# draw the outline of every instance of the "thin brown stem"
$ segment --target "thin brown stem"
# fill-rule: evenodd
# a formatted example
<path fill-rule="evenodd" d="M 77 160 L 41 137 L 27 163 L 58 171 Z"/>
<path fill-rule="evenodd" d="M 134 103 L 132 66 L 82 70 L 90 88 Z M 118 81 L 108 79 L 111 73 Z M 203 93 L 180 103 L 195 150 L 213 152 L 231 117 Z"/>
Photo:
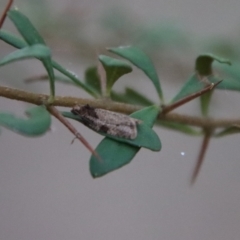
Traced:
<path fill-rule="evenodd" d="M 210 91 L 221 82 L 223 81 L 221 81 L 217 82 L 218 83 L 208 85 L 207 87 L 200 91 L 192 94 L 174 103 L 167 106 L 163 107 L 162 113 L 165 114 L 171 111 L 192 100 Z"/>
<path fill-rule="evenodd" d="M 205 133 L 200 150 L 198 158 L 192 175 L 191 180 L 191 184 L 194 184 L 196 182 L 197 176 L 198 176 L 202 165 L 204 160 L 207 149 L 208 149 L 209 143 L 211 136 L 211 131 L 206 130 Z"/>
<path fill-rule="evenodd" d="M 119 103 L 108 100 L 102 99 L 88 99 L 72 97 L 64 97 L 56 96 L 53 103 L 52 104 L 53 106 L 72 107 L 76 105 L 83 105 L 88 104 L 94 107 L 103 108 L 105 109 L 128 114 L 141 109 L 141 107 L 128 104 Z M 12 88 L 0 86 L 0 96 L 7 98 L 26 102 L 38 105 L 40 105 L 47 101 L 49 97 L 49 95 L 42 94 L 38 94 Z"/>
<path fill-rule="evenodd" d="M 51 106 L 47 106 L 48 111 L 54 116 L 62 123 L 73 133 L 75 137 L 81 141 L 82 143 L 93 155 L 100 160 L 101 160 L 100 156 L 97 153 L 84 137 L 80 134 L 70 122 L 65 118 L 62 115 L 55 107 Z"/>
<path fill-rule="evenodd" d="M 125 113 L 126 114 L 130 114 L 135 111 L 139 110 L 143 107 L 134 105 L 115 102 L 103 99 L 88 99 L 72 97 L 67 97 L 56 96 L 52 105 L 53 106 L 72 107 L 76 105 L 84 105 L 88 104 L 96 108 L 101 108 L 117 112 Z M 224 119 L 218 119 L 206 118 L 180 114 L 176 113 L 170 113 L 166 114 L 160 114 L 158 118 L 166 121 L 180 123 L 203 128 L 221 128 L 230 126 L 235 125 L 240 125 L 240 118 Z M 48 100 L 49 96 L 47 95 L 34 93 L 16 89 L 7 87 L 0 86 L 0 96 L 10 99 L 31 103 L 36 105 L 40 105 L 44 103 Z"/>
<path fill-rule="evenodd" d="M 6 6 L 0 19 L 0 28 L 2 28 L 2 27 L 7 15 L 7 13 L 11 7 L 13 2 L 13 0 L 9 0 Z"/>

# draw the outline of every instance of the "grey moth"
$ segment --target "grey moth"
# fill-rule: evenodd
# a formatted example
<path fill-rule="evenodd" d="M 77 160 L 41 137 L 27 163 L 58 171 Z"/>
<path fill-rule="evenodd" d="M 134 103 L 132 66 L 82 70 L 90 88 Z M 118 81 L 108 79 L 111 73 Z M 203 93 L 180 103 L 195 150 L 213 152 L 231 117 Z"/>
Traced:
<path fill-rule="evenodd" d="M 102 132 L 110 135 L 122 138 L 131 139 L 135 139 L 137 136 L 137 125 L 141 123 L 143 121 L 136 119 L 132 118 L 126 115 L 114 112 L 99 108 L 94 108 L 90 106 L 87 104 L 88 105 L 80 106 L 74 106 L 71 112 L 79 117 L 82 123 L 88 127 L 98 132 Z"/>

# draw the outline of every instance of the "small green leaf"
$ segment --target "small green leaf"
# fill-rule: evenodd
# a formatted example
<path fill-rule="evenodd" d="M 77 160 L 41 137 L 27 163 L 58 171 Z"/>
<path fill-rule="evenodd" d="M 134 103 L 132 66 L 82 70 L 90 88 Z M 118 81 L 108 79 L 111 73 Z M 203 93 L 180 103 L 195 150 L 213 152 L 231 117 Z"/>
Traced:
<path fill-rule="evenodd" d="M 12 62 L 15 61 L 28 58 L 40 58 L 40 59 L 49 57 L 51 53 L 50 54 L 50 50 L 47 46 L 39 44 L 35 44 L 37 45 L 28 46 L 23 48 L 19 50 L 17 50 L 11 53 L 5 57 L 0 61 L 0 65 L 4 65 Z"/>
<path fill-rule="evenodd" d="M 197 57 L 195 65 L 196 73 L 192 76 L 190 78 L 184 85 L 180 91 L 174 98 L 171 102 L 176 102 L 176 101 L 202 90 L 208 85 L 211 83 L 215 83 L 220 80 L 212 74 L 212 63 L 214 60 L 219 62 L 220 63 L 232 64 L 228 60 L 217 57 L 211 54 L 204 54 Z M 207 113 L 211 98 L 203 95 L 201 99 L 202 99 L 201 107 L 202 111 L 203 114 L 207 114 Z M 219 86 L 223 84 L 224 81 L 217 86 L 219 89 Z"/>
<path fill-rule="evenodd" d="M 138 48 L 130 46 L 120 46 L 122 47 L 112 48 L 108 48 L 109 51 L 114 53 L 128 60 L 133 64 L 140 69 L 147 75 L 154 85 L 156 89 L 160 99 L 161 100 L 163 101 L 163 95 L 158 76 L 155 68 L 152 62 L 148 56 Z"/>
<path fill-rule="evenodd" d="M 212 75 L 212 64 L 214 60 L 220 63 L 222 63 L 226 64 L 231 65 L 231 62 L 229 60 L 221 58 L 212 54 L 202 54 L 197 57 L 195 65 L 195 69 L 198 73 L 199 75 L 203 76 L 207 76 Z"/>
<path fill-rule="evenodd" d="M 26 42 L 30 45 L 41 44 L 46 45 L 45 42 L 34 26 L 32 24 L 28 18 L 18 10 L 14 9 L 15 10 L 9 10 L 7 14 L 8 16 L 14 24 Z"/>
<path fill-rule="evenodd" d="M 179 123 L 171 122 L 163 120 L 159 120 L 158 122 L 157 120 L 157 125 L 159 125 L 165 128 L 166 128 L 183 133 L 189 135 L 193 136 L 197 136 L 202 135 L 202 133 L 201 131 L 197 131 L 197 130 L 193 128 L 188 125 Z"/>
<path fill-rule="evenodd" d="M 128 144 L 116 141 L 115 141 L 107 137 L 100 142 L 95 151 L 98 153 L 102 160 L 101 162 L 93 155 L 91 156 L 90 163 L 90 172 L 94 178 L 102 176 L 123 166 L 131 162 L 131 161 L 140 149 L 139 147 L 132 146 Z M 139 119 L 143 121 L 147 126 L 152 127 L 159 113 L 159 107 L 155 106 L 150 106 L 134 113 L 129 116 Z"/>
<path fill-rule="evenodd" d="M 0 65 L 4 65 L 11 62 L 23 59 L 29 58 L 33 58 L 33 57 L 37 58 L 42 61 L 43 64 L 47 72 L 49 77 L 50 85 L 51 96 L 54 96 L 55 93 L 54 80 L 55 79 L 51 61 L 50 54 L 50 50 L 46 45 L 38 44 L 34 44 L 36 45 L 28 46 L 24 47 L 19 50 L 15 51 L 8 55 L 4 58 L 2 60 L 0 63 Z"/>
<path fill-rule="evenodd" d="M 238 62 L 239 63 L 235 63 L 231 66 L 221 64 L 217 63 L 214 64 L 214 67 L 218 70 L 224 75 L 226 79 L 217 86 L 216 88 L 226 90 L 240 91 L 240 63 Z"/>
<path fill-rule="evenodd" d="M 137 131 L 138 133 L 136 138 L 134 139 L 129 139 L 116 137 L 105 133 L 100 131 L 95 131 L 93 128 L 92 130 L 102 135 L 110 138 L 114 140 L 129 144 L 134 146 L 147 148 L 153 151 L 160 151 L 161 149 L 161 143 L 157 134 L 149 127 L 146 124 L 142 123 L 137 125 Z M 82 117 L 77 115 L 70 113 L 72 112 L 62 112 L 62 115 L 69 118 L 76 120 L 84 124 L 84 121 L 80 118 Z"/>
<path fill-rule="evenodd" d="M 85 74 L 85 83 L 91 87 L 100 95 L 101 95 L 101 86 L 99 76 L 98 78 L 97 67 L 95 66 L 91 67 L 90 67 L 86 69 Z"/>
<path fill-rule="evenodd" d="M 240 126 L 238 125 L 234 125 L 236 126 L 231 126 L 224 129 L 218 133 L 217 133 L 213 136 L 218 137 L 223 137 L 229 135 L 236 134 L 240 133 Z"/>
<path fill-rule="evenodd" d="M 75 85 L 80 87 L 90 94 L 91 95 L 95 97 L 97 97 L 99 96 L 94 89 L 93 89 L 89 86 L 81 82 L 76 75 L 67 70 L 59 64 L 56 62 L 52 60 L 51 63 L 53 67 L 64 75 L 68 77 Z M 26 42 L 25 42 L 20 38 L 14 35 L 2 30 L 0 30 L 0 39 L 9 44 L 17 48 L 23 48 L 27 46 Z"/>
<path fill-rule="evenodd" d="M 193 74 L 189 79 L 184 85 L 177 95 L 175 96 L 171 102 L 175 102 L 183 98 L 201 90 L 206 86 L 206 85 L 207 84 L 200 80 L 197 74 Z"/>
<path fill-rule="evenodd" d="M 28 46 L 26 42 L 22 39 L 17 36 L 10 33 L 6 31 L 2 30 L 0 30 L 0 39 L 5 42 L 17 48 L 23 48 L 27 46 Z"/>
<path fill-rule="evenodd" d="M 129 164 L 134 157 L 140 149 L 141 148 L 135 147 L 134 147 L 125 143 L 121 143 L 116 141 L 114 141 L 109 138 L 104 138 L 100 143 L 95 150 L 101 157 L 102 161 L 97 160 L 92 154 L 90 161 L 90 172 L 93 178 L 101 177 L 108 173 L 109 173 L 122 167 L 127 164 Z"/>
<path fill-rule="evenodd" d="M 14 24 L 26 42 L 30 45 L 34 45 L 39 44 L 46 45 L 44 40 L 30 21 L 26 16 L 19 11 L 15 9 L 13 10 L 8 11 L 8 16 Z M 51 59 L 50 57 L 46 57 L 39 60 L 43 61 L 42 62 L 49 76 L 50 87 L 51 97 L 55 96 L 55 92 L 54 79 L 55 79 L 54 74 L 53 68 L 51 63 Z"/>
<path fill-rule="evenodd" d="M 49 128 L 51 124 L 51 117 L 50 115 L 44 106 L 38 106 L 36 107 L 30 108 L 30 109 L 26 111 L 26 113 L 29 117 L 29 119 L 24 119 L 16 117 L 12 114 L 8 113 L 0 113 L 0 125 L 1 125 L 15 132 L 28 136 L 36 136 L 44 134 Z"/>
<path fill-rule="evenodd" d="M 210 83 L 215 83 L 219 81 L 220 79 L 216 77 L 212 76 L 205 77 L 201 77 L 196 73 L 194 73 L 184 85 L 177 95 L 175 96 L 171 102 L 175 102 L 181 99 L 197 92 L 202 90 L 207 87 Z M 221 84 L 220 82 L 219 86 Z"/>
<path fill-rule="evenodd" d="M 99 60 L 102 64 L 105 70 L 106 74 L 106 84 L 107 96 L 110 96 L 110 94 L 112 87 L 117 80 L 122 76 L 132 71 L 132 68 L 127 62 L 113 58 L 104 55 L 100 55 L 99 58 Z"/>
<path fill-rule="evenodd" d="M 224 81 L 223 81 L 217 86 L 215 87 L 218 89 L 225 90 L 240 91 L 240 79 L 226 78 L 228 79 L 224 79 Z"/>
<path fill-rule="evenodd" d="M 211 92 L 208 92 L 200 96 L 201 110 L 203 116 L 207 116 L 208 114 L 209 107 L 213 91 L 209 91 Z"/>
<path fill-rule="evenodd" d="M 48 74 L 49 78 L 50 88 L 50 92 L 51 94 L 50 99 L 53 100 L 53 98 L 55 95 L 55 77 L 53 68 L 51 58 L 49 57 L 47 57 L 42 59 L 42 62 Z"/>
<path fill-rule="evenodd" d="M 154 104 L 153 101 L 150 100 L 142 94 L 131 88 L 125 88 L 125 92 L 124 94 L 120 94 L 112 91 L 111 94 L 111 99 L 115 101 L 125 102 L 125 103 L 141 105 L 142 106 L 149 106 Z"/>
<path fill-rule="evenodd" d="M 73 81 L 76 85 L 77 86 L 83 89 L 91 95 L 95 97 L 98 97 L 99 95 L 92 87 L 80 81 L 76 75 L 76 74 L 73 73 L 66 69 L 56 62 L 52 60 L 52 64 L 53 68 L 54 68 Z"/>

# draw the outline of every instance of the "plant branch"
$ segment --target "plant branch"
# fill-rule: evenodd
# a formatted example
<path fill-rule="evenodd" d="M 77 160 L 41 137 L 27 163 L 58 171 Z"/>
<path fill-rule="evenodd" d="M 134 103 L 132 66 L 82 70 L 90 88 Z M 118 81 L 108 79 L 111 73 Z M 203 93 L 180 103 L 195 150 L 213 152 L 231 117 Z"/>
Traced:
<path fill-rule="evenodd" d="M 92 107 L 101 108 L 109 110 L 123 113 L 130 114 L 135 111 L 139 110 L 143 107 L 134 105 L 115 102 L 109 100 L 99 99 L 90 99 L 71 97 L 67 97 L 56 96 L 52 105 L 55 106 L 68 107 L 72 107 L 76 105 L 83 105 L 88 104 L 92 106 Z M 225 119 L 221 119 L 205 118 L 180 114 L 176 113 L 168 113 L 166 114 L 160 114 L 158 118 L 170 122 L 174 122 L 205 128 L 220 128 L 235 125 L 240 125 L 240 118 Z M 2 86 L 0 86 L 0 97 L 4 97 L 10 99 L 31 103 L 36 105 L 40 105 L 44 103 L 49 99 L 49 95 L 41 94 L 34 93 L 16 89 Z"/>
<path fill-rule="evenodd" d="M 209 145 L 209 143 L 211 136 L 211 131 L 205 130 L 205 135 L 204 135 L 202 143 L 199 154 L 194 170 L 191 178 L 191 184 L 194 184 L 196 181 L 197 177 L 199 173 L 204 160 L 205 155 Z"/>
<path fill-rule="evenodd" d="M 182 99 L 181 99 L 178 101 L 167 106 L 164 106 L 162 112 L 162 114 L 165 114 L 171 111 L 196 98 L 210 91 L 216 86 L 223 81 L 221 81 L 217 82 L 218 83 L 208 85 L 207 87 L 200 91 L 192 94 Z"/>
<path fill-rule="evenodd" d="M 48 111 L 61 122 L 74 134 L 76 138 L 80 140 L 85 147 L 97 158 L 100 160 L 101 160 L 100 156 L 98 155 L 94 149 L 88 142 L 74 127 L 66 118 L 62 116 L 62 115 L 55 107 L 51 106 L 47 106 Z"/>

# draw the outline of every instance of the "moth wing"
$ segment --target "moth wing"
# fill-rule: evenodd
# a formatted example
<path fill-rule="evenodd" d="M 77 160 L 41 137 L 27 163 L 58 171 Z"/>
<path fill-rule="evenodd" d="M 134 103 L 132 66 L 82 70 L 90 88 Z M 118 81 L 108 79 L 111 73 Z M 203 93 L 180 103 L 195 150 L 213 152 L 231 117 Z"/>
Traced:
<path fill-rule="evenodd" d="M 130 126 L 135 125 L 141 123 L 141 121 L 130 117 L 126 115 L 102 109 L 95 109 L 96 115 L 97 113 L 98 118 L 101 122 L 105 122 L 106 124 L 117 125 L 123 125 Z"/>

